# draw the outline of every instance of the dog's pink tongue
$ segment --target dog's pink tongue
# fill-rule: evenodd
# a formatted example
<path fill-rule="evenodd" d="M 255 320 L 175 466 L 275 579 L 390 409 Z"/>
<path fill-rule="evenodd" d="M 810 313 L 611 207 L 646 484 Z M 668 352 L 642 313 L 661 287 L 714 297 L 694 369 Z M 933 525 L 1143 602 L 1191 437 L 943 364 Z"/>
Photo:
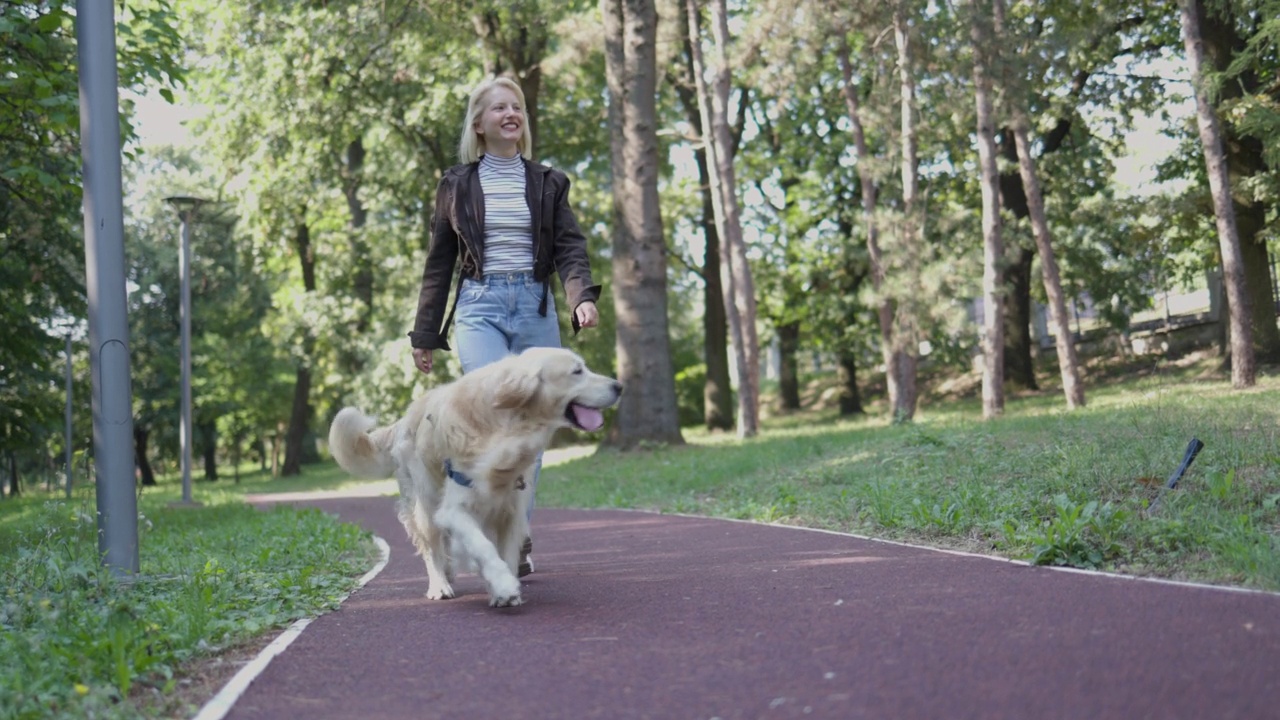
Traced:
<path fill-rule="evenodd" d="M 603 415 L 600 410 L 579 405 L 575 403 L 571 407 L 575 420 L 580 427 L 588 431 L 594 431 L 599 429 L 604 425 Z"/>

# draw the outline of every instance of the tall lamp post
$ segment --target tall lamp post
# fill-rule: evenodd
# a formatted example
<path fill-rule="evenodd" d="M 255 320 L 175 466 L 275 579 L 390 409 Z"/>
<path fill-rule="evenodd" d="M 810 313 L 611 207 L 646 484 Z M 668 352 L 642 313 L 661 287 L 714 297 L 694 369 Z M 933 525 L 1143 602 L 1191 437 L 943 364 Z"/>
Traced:
<path fill-rule="evenodd" d="M 180 282 L 181 364 L 181 405 L 180 438 L 182 482 L 182 505 L 195 505 L 191 493 L 192 437 L 191 358 L 190 349 L 191 300 L 190 295 L 190 237 L 191 227 L 199 209 L 206 201 L 200 198 L 188 196 L 174 196 L 166 198 L 167 202 L 176 209 L 181 221 L 181 241 L 179 257 Z"/>
<path fill-rule="evenodd" d="M 65 394 L 64 441 L 65 465 L 65 495 L 68 500 L 72 498 L 73 472 L 73 445 L 72 434 L 73 412 L 73 388 L 72 357 L 73 345 L 71 335 L 69 331 L 66 340 Z"/>
<path fill-rule="evenodd" d="M 124 253 L 122 191 L 116 59 L 114 3 L 77 0 L 75 20 L 79 71 L 81 151 L 83 163 L 83 210 L 89 331 L 89 354 L 92 383 L 93 437 L 96 503 L 98 515 L 98 548 L 104 566 L 117 576 L 134 576 L 139 570 L 139 557 L 134 470 L 130 371 Z"/>

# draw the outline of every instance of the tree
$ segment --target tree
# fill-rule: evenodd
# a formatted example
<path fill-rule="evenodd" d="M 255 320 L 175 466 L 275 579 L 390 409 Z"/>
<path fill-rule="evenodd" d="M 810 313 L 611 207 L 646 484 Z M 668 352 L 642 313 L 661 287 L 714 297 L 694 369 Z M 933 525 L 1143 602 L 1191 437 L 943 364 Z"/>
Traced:
<path fill-rule="evenodd" d="M 267 270 L 291 281 L 277 286 L 272 321 L 280 349 L 294 358 L 294 397 L 288 416 L 283 474 L 294 474 L 318 456 L 309 440 L 318 411 L 339 403 L 348 384 L 363 380 L 371 359 L 380 359 L 389 327 L 387 306 L 404 312 L 398 300 L 415 277 L 405 239 L 424 241 L 429 202 L 423 193 L 451 162 L 437 128 L 446 124 L 454 143 L 462 110 L 450 83 L 441 81 L 442 94 L 425 93 L 423 85 L 436 79 L 431 71 L 457 60 L 441 47 L 466 44 L 438 27 L 431 14 L 443 4 L 353 2 L 245 8 L 208 3 L 196 19 L 204 56 L 212 58 L 197 84 L 197 94 L 224 109 L 205 121 L 202 133 L 226 177 L 236 181 L 240 215 L 245 219 L 256 257 L 266 258 Z M 460 68 L 450 78 L 464 87 L 474 81 Z M 386 200 L 387 208 L 371 209 L 369 199 Z M 373 268 L 401 268 L 405 270 L 373 273 Z"/>
<path fill-rule="evenodd" d="M 167 461 L 179 457 L 178 418 L 180 399 L 178 340 L 180 332 L 179 266 L 180 222 L 172 207 L 161 199 L 171 195 L 190 195 L 207 198 L 194 213 L 190 227 L 191 325 L 193 453 L 204 457 L 204 480 L 217 479 L 220 439 L 231 445 L 259 435 L 274 424 L 267 416 L 283 416 L 287 404 L 280 397 L 292 389 L 277 382 L 280 369 L 291 369 L 271 346 L 263 320 L 271 315 L 269 283 L 238 227 L 238 218 L 212 195 L 218 180 L 197 161 L 194 148 L 148 147 L 146 162 L 133 165 L 129 183 L 134 198 L 125 219 L 129 242 L 129 282 L 137 289 L 128 296 L 133 367 L 135 451 L 144 485 L 154 476 L 151 459 Z M 236 446 L 229 453 L 233 462 L 238 460 Z"/>
<path fill-rule="evenodd" d="M 706 64 L 701 50 L 700 17 L 697 0 L 686 0 L 692 52 L 703 128 L 710 128 L 710 134 L 703 139 L 711 160 L 709 166 L 718 231 L 721 241 L 721 264 L 726 307 L 738 373 L 738 437 L 754 437 L 759 431 L 759 346 L 756 328 L 756 297 L 740 221 L 732 152 L 732 136 L 728 119 L 731 72 L 729 63 L 727 10 L 724 0 L 711 0 L 711 26 L 716 53 L 716 64 L 709 92 L 705 82 Z"/>
<path fill-rule="evenodd" d="M 840 35 L 836 52 L 843 80 L 842 91 L 855 151 L 862 198 L 861 214 L 880 329 L 880 348 L 884 366 L 890 416 L 896 423 L 913 420 L 919 400 L 918 380 L 919 350 L 930 311 L 922 297 L 925 256 L 925 217 L 920 182 L 917 77 L 928 65 L 913 39 L 923 19 L 913 3 L 904 0 L 862 18 L 861 77 L 856 80 L 846 32 Z M 887 115 L 891 109 L 897 113 L 896 154 L 887 147 L 882 158 L 877 158 L 868 141 L 868 119 Z M 896 160 L 901 196 L 896 199 L 892 178 L 878 173 L 877 166 Z M 878 94 L 874 72 L 878 66 L 894 63 L 895 75 L 885 74 Z M 892 31 L 892 53 L 873 54 L 876 43 Z M 886 119 L 881 121 L 885 145 L 894 144 L 893 128 Z"/>
<path fill-rule="evenodd" d="M 1232 386 L 1236 388 L 1251 387 L 1257 382 L 1251 323 L 1251 302 L 1245 286 L 1244 269 L 1231 194 L 1230 181 L 1221 128 L 1206 87 L 1204 51 L 1196 0 L 1180 0 L 1182 33 L 1195 94 L 1197 124 L 1206 165 L 1222 261 L 1224 281 L 1229 303 Z"/>
<path fill-rule="evenodd" d="M 1131 72 L 1117 60 L 1137 61 L 1160 50 L 1165 41 L 1161 23 L 1163 12 L 1159 4 L 1144 1 L 1119 3 L 1108 2 L 1068 5 L 1013 3 L 1009 27 L 1030 39 L 1016 48 L 1016 63 L 1001 65 L 1021 74 L 1029 123 L 1028 131 L 1039 171 L 1043 171 L 1042 192 L 1056 195 L 1068 208 L 1089 196 L 1105 199 L 1111 192 L 1107 157 L 1135 115 L 1154 112 L 1168 97 L 1154 77 Z M 1000 187 L 1002 213 L 1016 221 L 1006 229 L 1004 364 L 1006 382 L 1030 389 L 1038 388 L 1033 358 L 1032 264 L 1037 255 L 1034 232 L 1020 232 L 1023 220 L 1031 221 L 1010 117 L 996 131 L 1001 162 Z M 1088 286 L 1093 297 L 1115 297 L 1114 292 L 1102 292 L 1103 276 L 1090 274 Z M 1122 293 L 1143 296 L 1141 284 L 1124 279 L 1130 288 Z M 1084 115 L 1083 108 L 1104 107 L 1109 112 Z M 1070 265 L 1070 246 L 1062 246 L 1064 260 Z M 1103 236 L 1110 234 L 1105 227 L 1095 228 Z"/>
<path fill-rule="evenodd" d="M 706 144 L 698 144 L 693 150 L 698 173 L 698 184 L 702 205 L 700 222 L 704 239 L 703 261 L 699 274 L 703 282 L 703 337 L 704 342 L 703 353 L 706 370 L 703 393 L 704 423 L 710 431 L 734 429 L 733 397 L 728 364 L 728 332 L 720 257 L 720 239 L 715 219 L 714 201 Z M 672 67 L 667 70 L 667 81 L 675 90 L 685 116 L 690 126 L 697 129 L 697 138 L 707 137 L 709 130 L 703 126 L 694 71 L 691 38 L 699 35 L 688 30 L 689 13 L 677 13 L 681 30 L 679 34 L 683 51 L 678 76 Z M 745 112 L 740 112 L 735 136 L 740 137 Z"/>
<path fill-rule="evenodd" d="M 1194 5 L 1204 52 L 1202 80 L 1211 87 L 1210 98 L 1220 123 L 1246 288 L 1251 307 L 1251 329 L 1256 362 L 1280 363 L 1280 338 L 1267 244 L 1268 215 L 1280 204 L 1275 178 L 1280 152 L 1280 117 L 1277 113 L 1280 84 L 1273 81 L 1280 70 L 1280 59 L 1274 51 L 1280 32 L 1278 24 L 1258 21 L 1280 13 L 1280 2 L 1206 2 L 1199 0 Z"/>
<path fill-rule="evenodd" d="M 897 0 L 893 10 L 893 24 L 900 82 L 902 217 L 900 245 L 902 258 L 901 271 L 909 287 L 920 288 L 919 225 L 922 214 L 918 203 L 919 187 L 918 141 L 914 118 L 916 97 L 907 1 Z M 919 338 L 917 302 L 906 295 L 898 305 L 894 321 L 893 339 L 898 392 L 893 400 L 892 415 L 895 422 L 909 421 L 914 417 L 917 401 L 917 374 Z"/>
<path fill-rule="evenodd" d="M 904 397 L 902 387 L 903 369 L 906 365 L 895 332 L 897 312 L 897 302 L 889 291 L 886 264 L 880 241 L 880 227 L 877 217 L 877 201 L 879 185 L 873 170 L 873 159 L 866 137 L 866 131 L 862 118 L 863 112 L 858 89 L 854 79 L 847 38 L 842 34 L 838 46 L 837 53 L 843 78 L 842 91 L 853 137 L 861 192 L 861 216 L 863 221 L 873 290 L 877 298 L 877 315 L 880 333 L 880 348 L 885 368 L 886 382 L 891 411 L 896 415 L 899 404 Z"/>
<path fill-rule="evenodd" d="M 533 139 L 532 154 L 538 158 L 538 149 L 541 90 L 543 74 L 542 65 L 550 40 L 548 10 L 535 1 L 516 4 L 506 3 L 477 3 L 472 9 L 472 23 L 477 35 L 490 51 L 484 58 L 485 73 L 490 76 L 509 75 L 518 82 L 525 97 L 526 113 Z"/>
<path fill-rule="evenodd" d="M 983 267 L 983 305 L 984 315 L 982 341 L 983 361 L 982 384 L 983 417 L 990 419 L 1002 414 L 1004 409 L 1003 328 L 1003 312 L 1004 296 L 1001 267 L 1004 253 L 1000 214 L 999 181 L 995 140 L 994 94 L 991 72 L 994 47 L 991 10 L 984 0 L 973 0 L 970 30 L 974 56 L 972 69 L 977 113 L 977 143 L 982 201 Z"/>
<path fill-rule="evenodd" d="M 1040 255 L 1043 284 L 1049 303 L 1050 318 L 1054 325 L 1055 346 L 1068 410 L 1083 407 L 1085 403 L 1084 389 L 1080 377 L 1074 341 L 1071 334 L 1062 285 L 1035 160 L 1031 152 L 1030 123 L 1023 96 L 1021 79 L 1011 80 L 1011 74 L 1006 71 L 1005 76 L 1009 86 L 1005 88 L 1006 98 L 1012 117 L 1012 126 L 1020 174 L 1037 249 Z M 994 0 L 997 15 L 1003 15 L 1003 0 Z"/>
<path fill-rule="evenodd" d="M 611 137 L 614 219 L 612 292 L 616 314 L 618 378 L 627 389 L 620 402 L 615 421 L 606 442 L 626 450 L 645 442 L 681 444 L 667 318 L 667 254 L 658 199 L 657 177 L 658 167 L 656 124 L 656 47 L 657 13 L 651 0 L 600 0 L 604 23 Z"/>

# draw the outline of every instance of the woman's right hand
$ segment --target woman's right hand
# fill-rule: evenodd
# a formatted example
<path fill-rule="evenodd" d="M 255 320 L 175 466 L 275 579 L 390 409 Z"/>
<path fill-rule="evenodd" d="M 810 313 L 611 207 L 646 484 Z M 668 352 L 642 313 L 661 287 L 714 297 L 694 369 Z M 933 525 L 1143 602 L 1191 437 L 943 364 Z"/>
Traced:
<path fill-rule="evenodd" d="M 432 368 L 432 349 L 414 348 L 412 352 L 415 367 L 423 373 L 430 373 Z"/>

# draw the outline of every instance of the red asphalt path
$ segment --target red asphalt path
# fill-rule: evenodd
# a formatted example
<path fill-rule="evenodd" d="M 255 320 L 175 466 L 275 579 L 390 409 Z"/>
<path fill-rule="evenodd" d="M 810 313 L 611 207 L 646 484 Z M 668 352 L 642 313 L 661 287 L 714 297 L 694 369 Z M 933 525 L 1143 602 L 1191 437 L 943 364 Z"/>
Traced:
<path fill-rule="evenodd" d="M 491 610 L 479 578 L 463 575 L 455 585 L 460 598 L 427 602 L 425 572 L 396 520 L 391 497 L 305 500 L 384 537 L 391 549 L 387 567 L 336 611 L 318 618 L 258 676 L 225 716 L 234 720 L 492 718 L 639 718 L 703 720 L 749 718 L 974 718 L 991 719 L 1280 718 L 1280 596 L 1058 571 L 794 528 L 635 512 L 537 509 L 533 524 L 537 573 L 524 579 L 525 606 Z"/>

